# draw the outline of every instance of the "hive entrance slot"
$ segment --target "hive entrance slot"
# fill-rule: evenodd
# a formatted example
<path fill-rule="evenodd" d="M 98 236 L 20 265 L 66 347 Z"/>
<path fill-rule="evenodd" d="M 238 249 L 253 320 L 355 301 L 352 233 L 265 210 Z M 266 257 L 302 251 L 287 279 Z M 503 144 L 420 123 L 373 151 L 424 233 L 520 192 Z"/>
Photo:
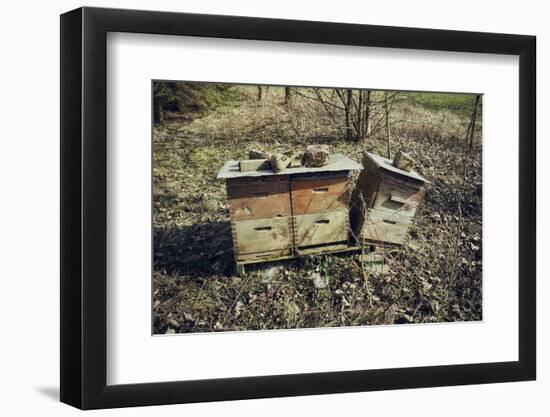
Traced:
<path fill-rule="evenodd" d="M 391 194 L 390 197 L 390 201 L 394 203 L 402 205 L 406 203 L 407 202 L 407 198 L 402 197 L 394 194 Z"/>
<path fill-rule="evenodd" d="M 255 230 L 260 231 L 268 231 L 272 229 L 272 227 L 270 226 L 262 226 L 258 227 L 255 227 Z"/>

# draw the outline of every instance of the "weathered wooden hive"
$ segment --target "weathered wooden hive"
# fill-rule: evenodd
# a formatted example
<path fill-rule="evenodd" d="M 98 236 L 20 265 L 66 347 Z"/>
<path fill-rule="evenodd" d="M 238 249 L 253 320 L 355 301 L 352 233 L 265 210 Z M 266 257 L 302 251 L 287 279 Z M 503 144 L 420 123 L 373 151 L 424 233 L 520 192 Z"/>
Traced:
<path fill-rule="evenodd" d="M 264 167 L 257 170 L 244 172 L 239 169 L 239 161 L 227 161 L 216 177 L 226 180 L 235 257 L 239 274 L 244 270 L 244 264 L 289 258 L 304 254 L 348 249 L 349 235 L 349 200 L 351 195 L 349 175 L 349 171 L 362 169 L 360 165 L 342 154 L 332 154 L 328 164 L 322 167 L 305 167 L 289 168 L 279 172 Z"/>
<path fill-rule="evenodd" d="M 413 170 L 408 171 L 397 168 L 392 160 L 370 153 L 365 153 L 362 163 L 364 168 L 359 177 L 352 198 L 352 205 L 350 217 L 351 226 L 354 236 L 361 243 L 386 244 L 402 244 L 411 223 L 424 196 L 426 179 Z"/>

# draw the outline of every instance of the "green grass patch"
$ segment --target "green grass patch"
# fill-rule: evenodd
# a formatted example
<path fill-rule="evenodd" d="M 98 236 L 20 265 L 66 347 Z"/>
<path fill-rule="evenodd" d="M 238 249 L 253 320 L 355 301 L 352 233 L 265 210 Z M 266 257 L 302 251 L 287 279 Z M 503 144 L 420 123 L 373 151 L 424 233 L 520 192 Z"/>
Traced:
<path fill-rule="evenodd" d="M 411 97 L 418 103 L 429 110 L 436 111 L 449 111 L 457 114 L 463 117 L 470 117 L 475 103 L 475 99 L 476 95 L 472 94 L 442 93 L 416 93 Z M 481 117 L 481 110 L 482 104 L 478 109 L 478 117 Z"/>

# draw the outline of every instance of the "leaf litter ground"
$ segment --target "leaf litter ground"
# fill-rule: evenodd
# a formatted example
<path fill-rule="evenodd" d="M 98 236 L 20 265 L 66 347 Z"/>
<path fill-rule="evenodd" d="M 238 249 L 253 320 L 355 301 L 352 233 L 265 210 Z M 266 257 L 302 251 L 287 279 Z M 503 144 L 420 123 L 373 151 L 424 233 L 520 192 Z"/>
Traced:
<path fill-rule="evenodd" d="M 243 278 L 235 275 L 228 207 L 224 182 L 214 179 L 225 160 L 246 158 L 249 149 L 287 152 L 314 143 L 328 143 L 333 152 L 341 152 L 358 161 L 364 151 L 386 154 L 386 141 L 382 134 L 359 143 L 344 141 L 320 109 L 296 100 L 289 105 L 282 105 L 282 94 L 274 89 L 260 102 L 245 88 L 240 99 L 194 118 L 171 118 L 154 128 L 153 229 L 154 238 L 153 321 L 155 334 L 194 332 L 347 326 L 385 324 L 472 321 L 482 320 L 482 211 L 481 144 L 468 153 L 463 138 L 468 122 L 466 117 L 451 112 L 403 103 L 392 112 L 392 149 L 401 149 L 414 157 L 419 171 L 431 182 L 427 187 L 425 200 L 419 209 L 404 246 L 387 251 L 389 275 L 370 274 L 365 282 L 358 254 L 326 255 L 260 265 L 251 268 Z"/>

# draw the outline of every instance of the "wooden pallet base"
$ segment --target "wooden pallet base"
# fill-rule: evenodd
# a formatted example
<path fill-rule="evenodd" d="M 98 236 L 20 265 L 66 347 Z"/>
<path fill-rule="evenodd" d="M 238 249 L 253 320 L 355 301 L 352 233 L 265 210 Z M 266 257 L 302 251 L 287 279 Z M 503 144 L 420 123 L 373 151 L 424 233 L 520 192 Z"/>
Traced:
<path fill-rule="evenodd" d="M 237 274 L 242 276 L 245 272 L 245 265 L 284 260 L 295 259 L 302 256 L 328 254 L 357 251 L 361 250 L 361 247 L 357 245 L 352 245 L 345 243 L 337 243 L 339 244 L 322 245 L 307 247 L 300 247 L 291 252 L 290 251 L 285 254 L 274 253 L 264 254 L 257 254 L 254 256 L 237 256 L 236 262 Z"/>
<path fill-rule="evenodd" d="M 279 253 L 263 254 L 258 254 L 254 257 L 245 257 L 237 258 L 236 263 L 237 274 L 241 276 L 245 274 L 247 265 L 276 261 L 294 259 L 304 256 L 310 256 L 326 254 L 331 254 L 349 252 L 357 252 L 362 250 L 361 246 L 343 243 L 338 244 L 324 245 L 300 248 L 291 253 L 287 252 L 283 256 Z M 360 261 L 366 265 L 369 271 L 379 274 L 387 274 L 389 269 L 384 256 L 377 252 L 377 246 L 373 245 L 369 248 L 370 252 L 362 255 Z"/>
<path fill-rule="evenodd" d="M 340 243 L 319 245 L 306 247 L 299 247 L 293 250 L 289 248 L 281 251 L 259 253 L 236 256 L 236 269 L 239 276 L 245 275 L 245 265 L 255 264 L 275 261 L 296 259 L 302 256 L 308 256 L 349 252 L 357 252 L 362 250 L 361 245 L 341 242 Z M 371 240 L 364 240 L 363 251 L 366 247 L 367 253 L 361 256 L 360 261 L 364 263 L 369 271 L 375 273 L 382 275 L 389 273 L 389 268 L 383 253 L 387 250 L 399 247 L 400 245 L 391 243 Z"/>

